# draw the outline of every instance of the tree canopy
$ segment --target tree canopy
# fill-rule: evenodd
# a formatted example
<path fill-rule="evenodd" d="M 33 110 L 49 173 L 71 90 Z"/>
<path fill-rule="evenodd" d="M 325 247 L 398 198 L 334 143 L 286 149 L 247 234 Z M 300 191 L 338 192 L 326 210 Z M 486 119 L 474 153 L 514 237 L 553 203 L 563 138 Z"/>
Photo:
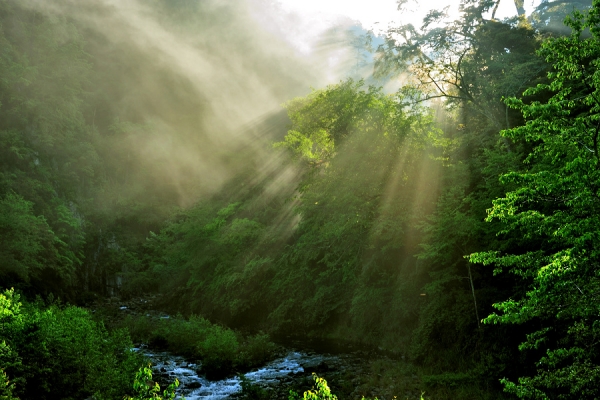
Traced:
<path fill-rule="evenodd" d="M 524 1 L 514 0 L 518 17 L 497 20 L 498 0 L 462 0 L 459 17 L 449 18 L 446 10 L 430 10 L 423 20 L 390 28 L 375 54 L 374 78 L 342 81 L 304 93 L 287 51 L 280 53 L 263 45 L 270 36 L 244 15 L 251 4 L 160 0 L 145 3 L 143 19 L 162 34 L 128 39 L 101 24 L 90 26 L 85 12 L 99 12 L 99 21 L 121 24 L 115 9 L 92 2 L 72 3 L 77 12 L 11 0 L 0 0 L 0 289 L 17 288 L 0 294 L 0 368 L 0 393 L 29 396 L 38 389 L 51 399 L 51 387 L 84 397 L 100 391 L 114 398 L 126 380 L 107 370 L 130 344 L 124 332 L 111 332 L 82 309 L 53 303 L 54 296 L 84 305 L 98 296 L 160 294 L 166 310 L 207 321 L 278 335 L 344 339 L 395 352 L 397 358 L 418 368 L 420 383 L 440 397 L 479 398 L 503 396 L 542 399 L 600 398 L 599 249 L 600 219 L 600 1 L 542 1 L 528 14 Z M 220 327 L 228 344 L 219 350 L 231 362 L 240 336 Z M 134 356 L 123 357 L 118 371 L 133 371 Z M 282 107 L 263 116 L 263 102 L 276 104 L 286 98 Z M 36 301 L 21 308 L 18 292 Z M 142 382 L 149 370 L 139 371 L 138 387 L 150 391 Z M 405 81 L 398 90 L 389 90 L 399 74 Z M 66 374 L 50 383 L 51 367 Z M 147 45 L 162 35 L 174 40 Z M 88 365 L 103 371 L 93 380 Z M 363 66 L 360 51 L 353 73 Z M 400 12 L 409 0 L 399 0 Z"/>
<path fill-rule="evenodd" d="M 600 160 L 598 143 L 600 120 L 600 82 L 597 71 L 600 60 L 599 34 L 600 2 L 596 1 L 590 12 L 575 12 L 566 22 L 573 29 L 570 36 L 551 39 L 544 43 L 538 53 L 552 65 L 548 83 L 528 89 L 526 95 L 549 93 L 548 101 L 527 102 L 513 98 L 506 101 L 508 105 L 521 111 L 526 119 L 526 124 L 503 132 L 504 137 L 533 143 L 522 171 L 504 174 L 501 179 L 515 185 L 515 189 L 496 199 L 488 213 L 488 220 L 498 219 L 504 224 L 498 235 L 523 237 L 521 244 L 509 252 L 495 250 L 471 254 L 471 261 L 493 266 L 497 274 L 505 271 L 515 274 L 526 282 L 526 291 L 495 305 L 498 311 L 485 319 L 486 323 L 527 324 L 529 328 L 526 341 L 519 346 L 522 350 L 536 354 L 539 359 L 535 373 L 515 381 L 505 380 L 506 389 L 522 398 L 593 398 L 599 395 L 597 383 L 599 377 L 598 355 L 599 313 L 597 298 L 599 254 L 596 248 L 598 237 L 598 200 Z M 589 29 L 590 37 L 585 37 L 584 32 Z"/>

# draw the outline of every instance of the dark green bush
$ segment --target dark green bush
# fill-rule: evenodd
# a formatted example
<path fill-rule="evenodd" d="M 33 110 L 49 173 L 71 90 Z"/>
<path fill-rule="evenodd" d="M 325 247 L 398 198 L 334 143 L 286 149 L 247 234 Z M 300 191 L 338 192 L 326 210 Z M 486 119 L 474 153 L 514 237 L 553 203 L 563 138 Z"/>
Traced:
<path fill-rule="evenodd" d="M 248 367 L 255 367 L 263 364 L 271 358 L 276 350 L 276 345 L 270 341 L 269 335 L 262 333 L 260 333 L 254 336 L 247 337 L 245 341 L 241 345 L 240 351 L 238 354 L 238 363 Z"/>
<path fill-rule="evenodd" d="M 167 387 L 163 392 L 161 397 L 160 385 L 157 382 L 153 382 L 153 377 L 150 365 L 140 368 L 135 377 L 133 387 L 135 392 L 135 397 L 125 396 L 124 400 L 173 400 L 176 394 L 175 392 L 177 387 L 179 386 L 179 382 L 177 378 L 175 378 L 174 382 Z"/>
<path fill-rule="evenodd" d="M 14 387 L 15 387 L 13 383 L 10 382 L 6 374 L 3 370 L 0 369 L 0 399 L 5 400 L 17 400 L 13 396 Z"/>
<path fill-rule="evenodd" d="M 81 399 L 93 396 L 97 399 L 119 399 L 130 390 L 131 381 L 137 369 L 143 362 L 142 357 L 133 352 L 131 340 L 125 330 L 107 331 L 103 324 L 93 320 L 87 311 L 77 307 L 61 308 L 57 306 L 44 307 L 40 304 L 27 304 L 23 306 L 19 301 L 19 295 L 10 290 L 0 295 L 0 363 L 15 385 L 14 394 L 23 399 Z"/>
<path fill-rule="evenodd" d="M 302 398 L 301 398 L 299 394 L 292 390 L 290 390 L 288 400 L 337 400 L 337 396 L 331 392 L 327 382 L 324 378 L 319 377 L 313 372 L 313 376 L 315 383 L 313 389 L 304 392 Z"/>
<path fill-rule="evenodd" d="M 277 346 L 270 341 L 268 335 L 260 334 L 245 337 L 228 328 L 213 324 L 204 318 L 193 316 L 187 320 L 182 318 L 174 318 L 155 320 L 145 317 L 128 317 L 120 324 L 129 330 L 134 341 L 146 343 L 152 346 L 164 348 L 175 353 L 192 358 L 196 358 L 202 360 L 202 370 L 210 380 L 230 375 L 236 371 L 243 371 L 262 364 L 273 356 Z"/>
<path fill-rule="evenodd" d="M 240 384 L 242 389 L 240 397 L 245 400 L 260 400 L 267 399 L 268 395 L 267 391 L 247 378 L 245 375 L 241 374 L 239 377 L 241 381 Z"/>
<path fill-rule="evenodd" d="M 202 369 L 206 374 L 209 379 L 219 379 L 231 373 L 234 369 L 237 363 L 237 356 L 240 346 L 235 333 L 230 329 L 214 326 L 208 333 L 205 339 L 197 344 L 199 354 L 202 360 Z"/>

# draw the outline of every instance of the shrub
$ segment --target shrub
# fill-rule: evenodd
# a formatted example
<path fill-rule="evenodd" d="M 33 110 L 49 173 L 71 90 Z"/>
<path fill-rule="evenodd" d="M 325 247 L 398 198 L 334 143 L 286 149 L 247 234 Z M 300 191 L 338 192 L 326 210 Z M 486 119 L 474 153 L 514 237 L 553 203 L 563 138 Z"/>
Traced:
<path fill-rule="evenodd" d="M 15 385 L 9 381 L 7 376 L 5 372 L 0 368 L 0 400 L 19 400 L 13 396 L 13 392 L 15 388 Z"/>
<path fill-rule="evenodd" d="M 130 381 L 139 365 L 143 363 L 141 356 L 131 351 L 132 344 L 126 331 L 122 330 L 108 332 L 102 323 L 94 321 L 86 310 L 76 307 L 60 308 L 56 306 L 45 308 L 38 304 L 20 304 L 18 295 L 12 289 L 0 295 L 0 363 L 14 382 L 14 394 L 24 399 L 78 399 L 93 396 L 97 399 L 120 399 L 129 389 Z"/>
<path fill-rule="evenodd" d="M 187 320 L 180 318 L 161 319 L 157 321 L 146 317 L 130 317 L 125 319 L 121 326 L 128 328 L 134 340 L 147 343 L 155 347 L 163 347 L 175 353 L 202 360 L 202 370 L 209 379 L 215 379 L 230 375 L 237 371 L 243 371 L 262 364 L 273 356 L 277 346 L 270 341 L 268 335 L 262 334 L 245 337 L 228 328 L 213 324 L 206 319 L 196 316 L 192 316 Z"/>
<path fill-rule="evenodd" d="M 240 347 L 235 334 L 232 330 L 216 326 L 209 333 L 204 340 L 198 343 L 198 351 L 202 360 L 202 369 L 206 374 L 208 379 L 218 379 L 224 377 L 233 372 L 236 362 L 237 354 Z"/>
<path fill-rule="evenodd" d="M 175 391 L 179 385 L 179 381 L 177 379 L 163 391 L 163 396 L 160 395 L 160 385 L 156 382 L 152 382 L 152 372 L 149 364 L 147 367 L 140 368 L 136 374 L 133 386 L 134 391 L 136 392 L 135 397 L 125 396 L 124 400 L 173 400 L 176 394 Z M 182 400 L 186 399 L 182 397 Z"/>
<path fill-rule="evenodd" d="M 332 394 L 326 380 L 323 378 L 318 377 L 314 372 L 313 377 L 315 381 L 314 388 L 311 390 L 305 391 L 302 398 L 304 400 L 337 400 L 337 395 Z M 288 400 L 299 400 L 300 398 L 299 394 L 292 390 L 290 390 Z"/>
<path fill-rule="evenodd" d="M 256 384 L 252 383 L 244 374 L 239 375 L 240 379 L 240 384 L 242 389 L 240 397 L 246 400 L 260 400 L 267 399 L 268 395 L 267 391 Z"/>
<path fill-rule="evenodd" d="M 272 342 L 267 334 L 261 333 L 249 337 L 241 344 L 237 357 L 237 364 L 246 368 L 249 368 L 259 366 L 263 364 L 271 358 L 276 350 L 277 346 Z"/>

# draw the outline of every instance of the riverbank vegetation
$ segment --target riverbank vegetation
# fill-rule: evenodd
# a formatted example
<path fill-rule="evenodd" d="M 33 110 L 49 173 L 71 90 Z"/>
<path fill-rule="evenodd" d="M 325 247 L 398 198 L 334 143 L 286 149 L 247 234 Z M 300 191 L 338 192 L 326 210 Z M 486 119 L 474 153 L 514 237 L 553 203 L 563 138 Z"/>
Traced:
<path fill-rule="evenodd" d="M 213 324 L 204 318 L 193 316 L 187 320 L 182 318 L 174 318 L 155 320 L 142 316 L 126 318 L 118 325 L 129 332 L 134 342 L 146 344 L 152 348 L 163 349 L 188 357 L 193 360 L 201 360 L 201 373 L 214 380 L 221 379 L 236 373 L 242 373 L 259 366 L 273 358 L 276 353 L 277 347 L 266 334 L 258 334 L 250 336 L 245 336 L 228 328 Z"/>
<path fill-rule="evenodd" d="M 121 329 L 109 332 L 102 323 L 94 320 L 89 312 L 81 308 L 56 304 L 45 304 L 40 301 L 33 303 L 23 303 L 13 289 L 0 294 L 0 361 L 4 374 L 6 395 L 22 399 L 77 399 L 92 396 L 101 399 L 119 398 L 130 392 L 132 377 L 143 362 L 142 357 L 132 351 L 132 344 L 127 331 Z"/>
<path fill-rule="evenodd" d="M 542 1 L 529 15 L 517 0 L 518 17 L 501 21 L 494 18 L 498 1 L 463 1 L 459 18 L 449 18 L 442 9 L 428 13 L 420 28 L 410 23 L 389 29 L 374 53 L 374 75 L 365 80 L 348 78 L 307 93 L 301 79 L 303 65 L 281 41 L 278 52 L 259 44 L 273 41 L 256 21 L 242 16 L 248 4 L 156 0 L 144 5 L 135 18 L 122 18 L 118 8 L 87 1 L 78 3 L 0 0 L 0 317 L 0 396 L 22 398 L 119 398 L 131 394 L 131 382 L 144 361 L 131 350 L 133 339 L 202 359 L 205 371 L 219 377 L 260 365 L 275 351 L 270 337 L 296 336 L 350 341 L 389 353 L 395 361 L 373 360 L 366 384 L 383 388 L 386 397 L 424 390 L 433 398 L 591 399 L 600 397 L 598 278 L 600 131 L 600 1 Z M 160 293 L 162 309 L 181 318 L 157 319 L 131 315 L 110 328 L 84 308 L 105 297 L 131 298 Z M 404 80 L 400 89 L 390 92 L 388 83 L 399 74 Z M 254 332 L 246 337 L 231 329 Z M 400 13 L 408 1 L 398 1 Z"/>

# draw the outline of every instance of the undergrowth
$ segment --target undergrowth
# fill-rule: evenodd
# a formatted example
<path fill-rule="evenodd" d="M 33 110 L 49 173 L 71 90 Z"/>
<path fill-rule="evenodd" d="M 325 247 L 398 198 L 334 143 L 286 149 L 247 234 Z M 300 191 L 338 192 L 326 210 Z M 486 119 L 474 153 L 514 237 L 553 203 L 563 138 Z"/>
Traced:
<path fill-rule="evenodd" d="M 374 387 L 381 388 L 381 398 L 423 399 L 448 400 L 452 399 L 471 400 L 499 400 L 508 398 L 500 389 L 490 387 L 480 380 L 475 372 L 467 373 L 433 373 L 429 370 L 409 363 L 399 362 L 388 359 L 382 359 L 371 362 L 371 371 L 358 387 L 364 391 Z"/>
<path fill-rule="evenodd" d="M 218 379 L 232 374 L 236 372 L 243 372 L 255 367 L 262 365 L 273 357 L 277 349 L 276 345 L 269 340 L 269 336 L 265 334 L 258 334 L 250 336 L 245 336 L 228 328 L 213 324 L 204 318 L 193 316 L 188 319 L 181 318 L 155 319 L 140 316 L 134 317 L 130 316 L 119 322 L 120 326 L 128 329 L 134 342 L 145 343 L 154 348 L 162 348 L 189 358 L 201 360 L 202 367 L 201 371 L 210 379 Z"/>
<path fill-rule="evenodd" d="M 142 357 L 131 350 L 132 343 L 125 329 L 108 331 L 103 324 L 94 320 L 87 310 L 76 307 L 63 305 L 59 303 L 45 304 L 41 301 L 30 303 L 21 300 L 20 295 L 11 289 L 0 293 L 0 399 L 19 398 L 23 400 L 79 399 L 90 398 L 101 400 L 118 399 L 131 390 L 130 384 L 136 370 L 144 362 Z"/>

